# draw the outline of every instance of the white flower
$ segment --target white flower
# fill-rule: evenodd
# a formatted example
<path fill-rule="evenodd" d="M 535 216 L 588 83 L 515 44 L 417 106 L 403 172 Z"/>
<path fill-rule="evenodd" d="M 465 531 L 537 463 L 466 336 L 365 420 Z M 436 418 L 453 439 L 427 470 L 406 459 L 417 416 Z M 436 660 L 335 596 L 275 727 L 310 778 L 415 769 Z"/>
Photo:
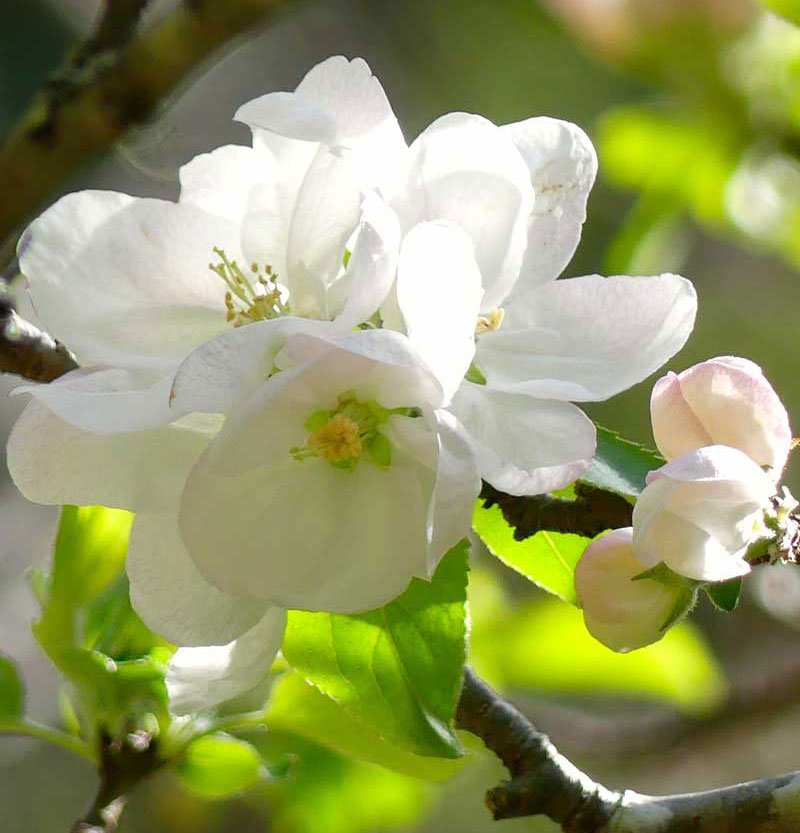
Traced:
<path fill-rule="evenodd" d="M 774 483 L 742 450 L 716 445 L 691 451 L 649 474 L 647 486 L 639 497 L 633 512 L 633 542 L 637 557 L 647 568 L 663 562 L 676 573 L 695 580 L 717 582 L 745 574 L 751 569 L 745 558 L 748 546 L 767 534 L 763 513 L 770 508 L 770 498 L 774 492 Z"/>
<path fill-rule="evenodd" d="M 774 479 L 778 479 L 786 463 L 791 446 L 792 436 L 786 409 L 758 365 L 739 357 L 718 357 L 695 365 L 679 374 L 669 373 L 656 382 L 651 397 L 651 412 L 654 436 L 659 449 L 668 460 L 696 448 L 716 444 L 721 444 L 737 448 L 744 452 L 760 466 L 768 468 Z"/>
<path fill-rule="evenodd" d="M 535 118 L 500 127 L 477 115 L 453 112 L 436 120 L 406 149 L 387 99 L 364 62 L 336 57 L 314 68 L 294 93 L 274 93 L 244 105 L 236 115 L 253 127 L 257 142 L 281 154 L 305 174 L 290 198 L 330 213 L 326 227 L 339 229 L 339 241 L 347 237 L 344 206 L 355 216 L 354 199 L 347 192 L 366 180 L 380 191 L 397 216 L 402 230 L 396 286 L 380 310 L 385 326 L 407 332 L 424 359 L 436 370 L 447 396 L 454 396 L 449 409 L 467 428 L 484 478 L 500 489 L 514 494 L 535 494 L 564 486 L 585 472 L 595 451 L 595 427 L 572 402 L 602 400 L 644 379 L 683 345 L 693 325 L 697 299 L 689 282 L 672 275 L 643 278 L 593 276 L 556 281 L 578 244 L 588 194 L 596 174 L 596 154 L 587 136 L 575 125 L 548 118 Z M 484 385 L 464 380 L 460 362 L 441 362 L 440 345 L 478 336 L 471 379 L 483 377 Z M 340 178 L 335 197 L 314 195 L 321 186 L 313 169 L 324 159 L 338 168 L 349 164 L 351 173 Z M 481 296 L 478 318 L 465 325 L 475 296 Z M 294 220 L 285 238 L 301 237 Z M 329 146 L 325 157 L 316 143 Z M 308 297 L 325 295 L 318 287 Z"/>
<path fill-rule="evenodd" d="M 586 627 L 593 636 L 608 647 L 619 652 L 626 652 L 640 648 L 662 638 L 668 627 L 682 615 L 693 602 L 695 594 L 688 582 L 683 582 L 675 575 L 668 581 L 649 578 L 635 579 L 648 569 L 637 559 L 633 544 L 633 530 L 629 527 L 614 530 L 590 543 L 576 566 L 575 573 L 575 586 L 582 608 Z"/>

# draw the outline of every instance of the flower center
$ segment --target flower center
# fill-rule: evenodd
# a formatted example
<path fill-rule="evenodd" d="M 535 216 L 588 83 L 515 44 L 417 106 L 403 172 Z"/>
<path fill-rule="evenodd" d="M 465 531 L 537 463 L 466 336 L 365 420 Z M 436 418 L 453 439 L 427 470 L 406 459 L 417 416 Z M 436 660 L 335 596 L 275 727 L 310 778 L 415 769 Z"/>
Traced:
<path fill-rule="evenodd" d="M 215 247 L 212 252 L 221 260 L 217 265 L 209 263 L 209 269 L 219 276 L 228 288 L 225 295 L 225 302 L 227 310 L 226 319 L 236 327 L 288 314 L 288 304 L 284 301 L 277 278 L 270 265 L 266 264 L 261 268 L 258 263 L 251 263 L 249 278 L 235 260 L 230 260 L 222 249 Z"/>
<path fill-rule="evenodd" d="M 504 318 L 505 312 L 503 308 L 497 308 L 490 311 L 487 315 L 483 315 L 478 317 L 475 329 L 475 335 L 477 336 L 487 332 L 491 332 L 499 330 L 502 324 Z"/>
<path fill-rule="evenodd" d="M 364 454 L 372 464 L 384 471 L 391 466 L 392 448 L 390 440 L 378 429 L 394 415 L 416 418 L 422 415 L 420 409 L 403 407 L 391 409 L 384 408 L 373 400 L 363 401 L 357 398 L 354 391 L 348 391 L 337 396 L 337 406 L 331 410 L 320 410 L 313 413 L 305 421 L 304 426 L 309 435 L 306 445 L 290 447 L 290 454 L 298 462 L 314 457 L 327 461 L 334 467 L 352 471 Z"/>

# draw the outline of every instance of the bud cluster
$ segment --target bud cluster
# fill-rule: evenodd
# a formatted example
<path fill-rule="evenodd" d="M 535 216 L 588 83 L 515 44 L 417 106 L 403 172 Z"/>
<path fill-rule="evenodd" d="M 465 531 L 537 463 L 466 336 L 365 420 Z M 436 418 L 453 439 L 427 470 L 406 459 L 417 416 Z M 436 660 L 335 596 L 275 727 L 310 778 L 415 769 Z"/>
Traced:
<path fill-rule="evenodd" d="M 778 496 L 778 484 L 793 444 L 787 412 L 777 394 L 756 364 L 738 357 L 719 357 L 698 364 L 679 374 L 669 373 L 655 384 L 651 398 L 651 415 L 656 445 L 668 462 L 650 474 L 633 511 L 633 527 L 613 531 L 590 544 L 576 568 L 576 587 L 588 629 L 600 641 L 617 651 L 631 650 L 656 641 L 693 606 L 700 586 L 737 579 L 750 572 L 752 563 L 792 560 L 798 525 L 792 514 L 798 505 L 786 489 Z"/>

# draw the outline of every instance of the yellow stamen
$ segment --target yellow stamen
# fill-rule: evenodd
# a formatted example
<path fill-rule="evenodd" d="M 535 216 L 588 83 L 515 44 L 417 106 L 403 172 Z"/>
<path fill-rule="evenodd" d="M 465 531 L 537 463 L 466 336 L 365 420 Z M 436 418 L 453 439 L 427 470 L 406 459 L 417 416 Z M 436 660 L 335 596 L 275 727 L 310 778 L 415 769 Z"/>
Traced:
<path fill-rule="evenodd" d="M 488 313 L 487 315 L 478 317 L 475 329 L 475 335 L 479 335 L 486 332 L 495 331 L 499 330 L 503 321 L 505 313 L 503 308 L 496 308 Z"/>
<path fill-rule="evenodd" d="M 358 459 L 362 452 L 362 442 L 358 423 L 346 415 L 341 413 L 333 416 L 326 424 L 311 435 L 308 442 L 308 446 L 316 450 L 322 457 L 331 462 L 340 463 Z"/>

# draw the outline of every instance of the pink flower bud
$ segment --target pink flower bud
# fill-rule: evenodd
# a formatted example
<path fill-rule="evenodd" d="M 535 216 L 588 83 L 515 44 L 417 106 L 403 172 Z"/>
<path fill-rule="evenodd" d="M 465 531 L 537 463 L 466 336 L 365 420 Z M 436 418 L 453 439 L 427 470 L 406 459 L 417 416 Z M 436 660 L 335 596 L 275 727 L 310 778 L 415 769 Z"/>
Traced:
<path fill-rule="evenodd" d="M 628 652 L 656 641 L 663 636 L 669 624 L 678 619 L 693 602 L 694 592 L 688 584 L 677 579 L 666 582 L 652 578 L 632 579 L 647 569 L 636 557 L 633 547 L 631 527 L 614 530 L 591 543 L 576 566 L 575 585 L 583 610 L 586 627 L 595 638 L 617 652 Z"/>
<path fill-rule="evenodd" d="M 691 451 L 648 475 L 648 484 L 639 497 L 633 512 L 633 540 L 637 558 L 648 568 L 663 561 L 671 570 L 688 578 L 704 581 L 723 581 L 749 572 L 750 567 L 744 556 L 753 542 L 767 533 L 764 521 L 764 511 L 771 508 L 770 498 L 775 490 L 774 484 L 756 463 L 740 450 L 726 446 L 716 445 Z"/>
<path fill-rule="evenodd" d="M 700 447 L 720 444 L 740 449 L 760 466 L 770 468 L 773 479 L 777 480 L 786 463 L 792 439 L 787 412 L 778 396 L 757 365 L 747 360 L 736 357 L 719 357 L 695 365 L 679 374 L 669 373 L 655 384 L 651 398 L 651 415 L 655 440 L 660 451 L 669 460 Z"/>

